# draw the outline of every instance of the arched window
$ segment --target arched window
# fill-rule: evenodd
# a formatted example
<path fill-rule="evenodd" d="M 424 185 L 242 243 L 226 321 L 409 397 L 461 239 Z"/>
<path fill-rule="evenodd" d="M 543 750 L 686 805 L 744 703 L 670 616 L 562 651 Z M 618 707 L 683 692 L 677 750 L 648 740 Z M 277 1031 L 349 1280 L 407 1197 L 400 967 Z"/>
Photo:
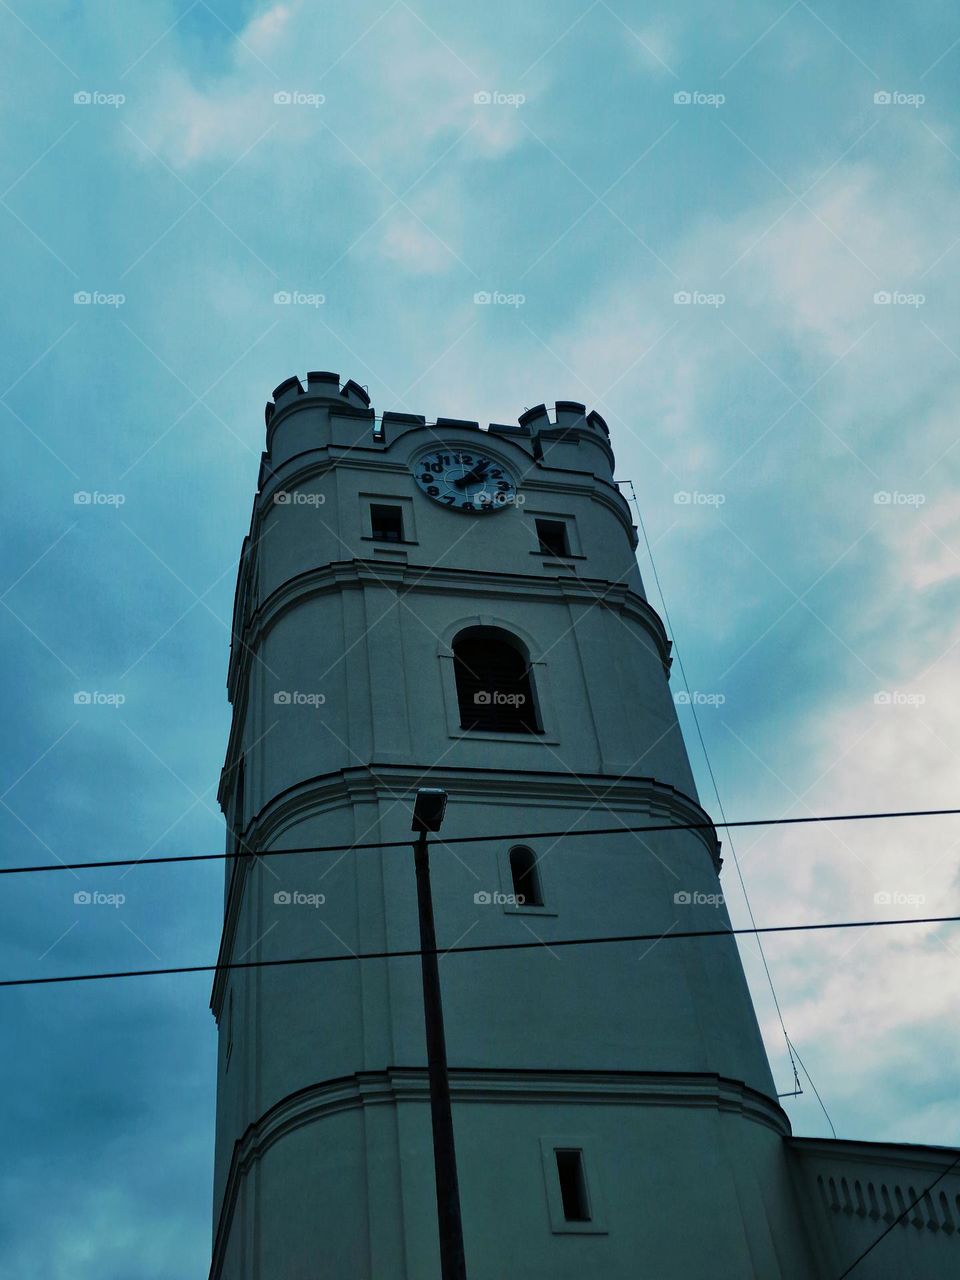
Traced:
<path fill-rule="evenodd" d="M 517 846 L 511 850 L 509 857 L 513 892 L 519 903 L 528 906 L 543 907 L 543 893 L 535 854 L 530 848 Z"/>
<path fill-rule="evenodd" d="M 504 632 L 493 628 L 472 628 L 457 635 L 453 645 L 455 674 L 461 725 L 462 729 L 518 733 L 540 733 L 528 662 L 517 641 Z"/>

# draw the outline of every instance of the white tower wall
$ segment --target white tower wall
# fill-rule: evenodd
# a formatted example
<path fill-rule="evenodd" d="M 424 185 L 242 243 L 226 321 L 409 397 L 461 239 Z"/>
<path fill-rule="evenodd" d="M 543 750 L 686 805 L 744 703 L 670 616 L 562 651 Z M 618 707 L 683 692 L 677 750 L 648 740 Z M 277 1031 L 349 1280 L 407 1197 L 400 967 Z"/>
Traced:
<path fill-rule="evenodd" d="M 718 896 L 719 850 L 713 828 L 579 838 L 578 828 L 704 823 L 669 689 L 669 642 L 642 589 L 629 510 L 613 482 L 613 457 L 603 419 L 569 403 L 525 413 L 515 428 L 387 415 L 378 429 L 361 388 L 324 374 L 277 388 L 251 527 L 241 560 L 229 685 L 235 715 L 220 796 L 230 824 L 254 851 L 409 838 L 411 802 L 418 785 L 442 785 L 451 796 L 441 837 L 571 830 L 564 838 L 433 846 L 432 877 L 440 946 L 543 941 L 536 950 L 445 955 L 440 966 L 469 1277 L 473 1280 L 719 1276 L 809 1277 L 814 1272 L 791 1197 L 780 1110 L 734 940 L 671 941 L 670 933 L 729 925 L 723 905 L 676 903 L 675 894 Z M 439 1274 L 419 960 L 353 960 L 352 954 L 418 947 L 413 857 L 408 848 L 239 860 L 228 865 L 223 963 L 335 954 L 341 962 L 220 971 L 213 992 L 220 1042 L 213 1276 L 226 1279 L 424 1280 Z M 452 641 L 467 626 L 501 627 L 528 654 L 542 734 L 463 731 L 457 702 Z M 410 460 L 436 442 L 490 454 L 517 476 L 523 505 L 478 517 L 441 508 L 416 487 Z M 543 907 L 476 901 L 476 894 L 510 894 L 509 849 L 522 842 L 541 859 Z M 592 1222 L 565 1221 L 553 1152 L 558 1145 L 582 1150 Z M 401 506 L 405 541 L 381 542 L 371 536 L 371 502 Z M 564 520 L 572 554 L 559 558 L 539 554 L 536 515 Z M 636 933 L 663 935 L 661 942 L 554 948 L 550 940 Z M 324 895 L 322 905 L 275 900 L 277 895 Z"/>

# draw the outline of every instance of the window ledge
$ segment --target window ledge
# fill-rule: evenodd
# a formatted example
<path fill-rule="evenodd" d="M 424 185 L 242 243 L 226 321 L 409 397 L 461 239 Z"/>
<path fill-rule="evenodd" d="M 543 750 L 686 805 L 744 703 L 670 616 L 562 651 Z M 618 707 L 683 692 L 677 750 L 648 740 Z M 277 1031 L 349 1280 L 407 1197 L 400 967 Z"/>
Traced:
<path fill-rule="evenodd" d="M 549 552 L 544 552 L 533 550 L 528 553 L 547 561 L 557 561 L 562 563 L 569 561 L 584 561 L 588 558 L 583 555 L 577 555 L 570 553 L 563 556 L 559 556 Z"/>
<path fill-rule="evenodd" d="M 560 1221 L 551 1224 L 551 1233 L 556 1234 L 605 1235 L 609 1234 L 608 1228 L 604 1225 L 588 1221 L 581 1222 L 577 1221 Z"/>
<path fill-rule="evenodd" d="M 506 905 L 502 908 L 504 913 L 510 915 L 533 915 L 547 917 L 558 917 L 558 912 L 545 906 L 525 906 Z M 546 943 L 543 945 L 550 945 Z"/>
<path fill-rule="evenodd" d="M 392 547 L 405 546 L 415 546 L 420 544 L 417 540 L 402 539 L 402 540 L 383 539 L 374 537 L 369 535 L 362 535 L 360 541 L 370 541 L 382 546 Z"/>
<path fill-rule="evenodd" d="M 510 743 L 524 743 L 557 745 L 560 741 L 559 737 L 549 735 L 543 732 L 531 733 L 522 733 L 482 730 L 470 730 L 460 727 L 455 731 L 451 730 L 448 734 L 450 738 L 468 741 L 474 740 Z"/>

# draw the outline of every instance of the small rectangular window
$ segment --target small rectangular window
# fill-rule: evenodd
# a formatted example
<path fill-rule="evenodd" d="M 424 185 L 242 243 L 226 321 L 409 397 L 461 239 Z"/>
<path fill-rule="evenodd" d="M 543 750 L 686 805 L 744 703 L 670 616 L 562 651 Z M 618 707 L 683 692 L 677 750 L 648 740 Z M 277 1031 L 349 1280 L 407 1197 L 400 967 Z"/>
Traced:
<path fill-rule="evenodd" d="M 583 1165 L 582 1151 L 578 1149 L 556 1149 L 555 1154 L 564 1216 L 567 1222 L 589 1222 L 591 1218 Z"/>
<path fill-rule="evenodd" d="M 232 1056 L 234 1037 L 234 1017 L 233 988 L 231 987 L 229 992 L 228 1001 L 227 1026 L 227 1045 L 225 1055 L 225 1071 L 229 1070 L 230 1061 Z"/>
<path fill-rule="evenodd" d="M 538 518 L 536 522 L 536 527 L 540 549 L 541 554 L 561 557 L 568 557 L 570 553 L 566 527 L 565 522 Z"/>
<path fill-rule="evenodd" d="M 403 528 L 402 511 L 399 506 L 372 504 L 371 509 L 371 519 L 372 537 L 376 540 L 390 542 L 403 542 Z"/>

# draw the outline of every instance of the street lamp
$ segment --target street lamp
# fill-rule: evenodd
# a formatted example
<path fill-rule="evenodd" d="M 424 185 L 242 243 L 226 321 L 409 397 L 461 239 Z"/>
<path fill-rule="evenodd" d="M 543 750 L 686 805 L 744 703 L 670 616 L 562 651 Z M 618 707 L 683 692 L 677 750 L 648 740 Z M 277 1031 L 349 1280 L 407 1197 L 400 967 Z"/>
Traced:
<path fill-rule="evenodd" d="M 443 820 L 448 794 L 441 788 L 419 788 L 416 795 L 412 826 L 418 837 L 414 847 L 416 874 L 426 1039 L 431 1110 L 442 1280 L 466 1280 L 464 1248 L 439 976 L 437 948 L 430 881 L 427 833 L 439 831 Z"/>

